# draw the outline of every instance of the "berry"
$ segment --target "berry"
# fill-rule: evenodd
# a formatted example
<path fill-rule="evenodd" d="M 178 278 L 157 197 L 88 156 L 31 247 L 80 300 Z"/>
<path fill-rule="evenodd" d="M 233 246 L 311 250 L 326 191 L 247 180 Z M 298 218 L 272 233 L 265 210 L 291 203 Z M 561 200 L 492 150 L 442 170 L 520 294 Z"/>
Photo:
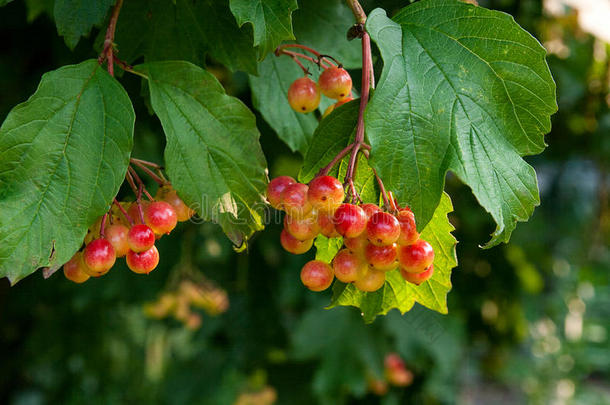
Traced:
<path fill-rule="evenodd" d="M 366 292 L 373 292 L 379 290 L 384 285 L 385 281 L 385 272 L 377 270 L 368 266 L 363 276 L 359 279 L 354 282 L 354 285 L 360 290 Z"/>
<path fill-rule="evenodd" d="M 126 257 L 126 262 L 129 269 L 136 273 L 141 274 L 147 274 L 156 268 L 159 262 L 159 252 L 154 244 L 150 249 L 140 252 L 129 251 Z"/>
<path fill-rule="evenodd" d="M 395 245 L 381 246 L 377 246 L 372 244 L 368 244 L 365 249 L 365 256 L 368 263 L 376 269 L 382 271 L 389 271 L 394 269 L 399 265 L 396 261 L 397 255 L 397 250 Z"/>
<path fill-rule="evenodd" d="M 339 100 L 342 100 L 349 96 L 352 86 L 352 81 L 351 77 L 347 71 L 340 67 L 330 67 L 332 68 L 325 69 L 320 76 L 318 80 L 318 84 L 321 91 L 327 97 Z"/>
<path fill-rule="evenodd" d="M 419 234 L 416 229 L 415 217 L 411 210 L 405 210 L 398 211 L 397 217 L 400 227 L 400 235 L 397 242 L 401 245 L 406 246 L 415 243 L 419 238 Z"/>
<path fill-rule="evenodd" d="M 279 176 L 270 181 L 267 187 L 267 198 L 271 206 L 276 209 L 280 210 L 282 209 L 281 200 L 281 195 L 285 188 L 290 185 L 297 183 L 292 177 L 288 176 Z"/>
<path fill-rule="evenodd" d="M 114 223 L 105 229 L 105 238 L 110 242 L 113 247 L 115 251 L 116 257 L 122 257 L 126 255 L 130 248 L 128 242 L 128 238 L 129 228 L 122 224 L 118 223 Z"/>
<path fill-rule="evenodd" d="M 100 238 L 92 241 L 85 248 L 83 254 L 83 259 L 86 266 L 85 271 L 91 276 L 98 277 L 107 273 L 114 264 L 116 260 L 116 257 L 114 249 L 110 242 L 104 238 Z"/>
<path fill-rule="evenodd" d="M 384 362 L 385 375 L 387 379 L 392 385 L 399 386 L 407 386 L 411 384 L 413 380 L 413 376 L 412 372 L 407 369 L 404 362 L 397 353 L 390 353 L 386 355 Z"/>
<path fill-rule="evenodd" d="M 280 242 L 283 248 L 287 251 L 293 254 L 302 254 L 310 250 L 313 244 L 313 239 L 302 241 L 295 238 L 289 233 L 284 229 L 281 233 L 280 238 Z"/>
<path fill-rule="evenodd" d="M 137 224 L 132 227 L 129 231 L 127 237 L 127 242 L 130 249 L 135 252 L 142 252 L 150 249 L 154 245 L 155 241 L 155 235 L 153 231 L 149 226 L 141 224 Z"/>
<path fill-rule="evenodd" d="M 76 283 L 82 283 L 90 278 L 86 271 L 86 266 L 83 260 L 83 253 L 79 251 L 74 254 L 74 255 L 68 262 L 63 265 L 63 271 L 66 278 Z"/>
<path fill-rule="evenodd" d="M 335 226 L 333 222 L 333 216 L 331 213 L 319 212 L 318 215 L 318 220 L 317 218 L 319 229 L 321 234 L 328 238 L 335 238 L 341 235 L 336 231 Z"/>
<path fill-rule="evenodd" d="M 425 281 L 429 280 L 432 276 L 434 271 L 434 266 L 430 265 L 425 271 L 418 273 L 412 273 L 408 272 L 401 268 L 400 272 L 402 277 L 407 281 L 414 284 L 419 285 Z"/>
<path fill-rule="evenodd" d="M 362 234 L 354 238 L 344 238 L 344 243 L 347 248 L 354 253 L 364 255 L 365 249 L 368 244 L 368 240 L 365 231 Z"/>
<path fill-rule="evenodd" d="M 374 204 L 366 203 L 359 206 L 364 210 L 368 221 L 370 219 L 372 215 L 378 212 L 381 212 L 381 210 L 378 206 Z"/>
<path fill-rule="evenodd" d="M 138 203 L 134 202 L 129 205 L 127 212 L 130 217 L 134 222 L 134 224 L 141 224 L 143 223 L 141 219 L 140 212 L 138 208 Z M 143 215 L 150 204 L 150 202 L 148 201 L 141 201 L 139 205 L 140 205 L 142 209 L 142 210 Z"/>
<path fill-rule="evenodd" d="M 322 118 L 324 118 L 332 113 L 332 111 L 338 107 L 348 102 L 353 100 L 355 98 L 349 96 L 327 107 L 322 116 Z"/>
<path fill-rule="evenodd" d="M 309 215 L 301 219 L 292 217 L 287 214 L 284 218 L 284 226 L 285 230 L 289 233 L 295 238 L 301 241 L 310 239 L 314 239 L 319 233 L 319 227 L 317 219 L 315 215 Z"/>
<path fill-rule="evenodd" d="M 369 241 L 373 244 L 379 246 L 386 246 L 396 242 L 400 234 L 400 225 L 397 219 L 391 214 L 384 212 L 379 212 L 372 214 L 367 224 L 367 236 Z"/>
<path fill-rule="evenodd" d="M 333 218 L 337 232 L 343 236 L 349 238 L 353 238 L 358 236 L 366 229 L 366 214 L 361 207 L 351 204 L 342 204 L 336 210 Z"/>
<path fill-rule="evenodd" d="M 188 207 L 178 195 L 171 185 L 165 185 L 160 187 L 155 196 L 155 199 L 166 202 L 171 205 L 174 209 L 176 213 L 177 220 L 181 222 L 187 221 L 194 215 L 195 211 Z"/>
<path fill-rule="evenodd" d="M 144 212 L 144 216 L 145 222 L 153 231 L 156 235 L 169 234 L 174 229 L 177 223 L 177 214 L 173 207 L 168 203 L 164 201 L 154 201 L 148 206 Z"/>
<path fill-rule="evenodd" d="M 321 211 L 333 211 L 340 205 L 344 198 L 344 192 L 342 183 L 337 179 L 331 176 L 318 176 L 309 183 L 308 196 L 309 203 L 315 208 Z"/>
<path fill-rule="evenodd" d="M 337 253 L 333 260 L 332 265 L 334 273 L 337 279 L 345 283 L 354 282 L 363 276 L 366 269 L 366 265 L 356 254 L 347 249 L 343 249 Z"/>
<path fill-rule="evenodd" d="M 307 197 L 308 191 L 308 186 L 301 183 L 296 183 L 286 187 L 281 195 L 281 204 L 286 213 L 294 217 L 300 218 L 306 216 L 312 209 Z"/>
<path fill-rule="evenodd" d="M 313 260 L 305 264 L 301 271 L 300 277 L 303 284 L 309 289 L 316 292 L 325 290 L 331 285 L 334 277 L 333 274 L 333 270 L 329 264 L 318 260 Z"/>
<path fill-rule="evenodd" d="M 287 94 L 288 101 L 292 109 L 301 113 L 307 113 L 315 110 L 318 106 L 320 102 L 320 90 L 314 81 L 307 77 L 303 77 L 295 80 L 291 85 Z"/>
<path fill-rule="evenodd" d="M 411 273 L 420 273 L 424 271 L 433 263 L 434 257 L 434 251 L 431 245 L 425 241 L 420 239 L 412 245 L 404 246 L 400 246 L 398 249 L 398 259 L 402 270 Z"/>

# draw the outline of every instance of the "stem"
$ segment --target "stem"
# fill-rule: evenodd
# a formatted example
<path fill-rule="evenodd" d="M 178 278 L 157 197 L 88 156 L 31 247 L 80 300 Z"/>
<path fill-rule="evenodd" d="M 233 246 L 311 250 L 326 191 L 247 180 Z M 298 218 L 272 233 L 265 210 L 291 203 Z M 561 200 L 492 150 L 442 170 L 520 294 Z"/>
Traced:
<path fill-rule="evenodd" d="M 149 80 L 148 76 L 143 73 L 134 70 L 132 66 L 114 56 L 114 59 L 117 64 L 120 67 L 125 71 L 139 76 L 147 80 Z"/>
<path fill-rule="evenodd" d="M 102 219 L 100 227 L 100 236 L 103 238 L 105 238 L 105 230 L 106 222 L 108 215 L 106 212 L 102 218 Z"/>
<path fill-rule="evenodd" d="M 356 20 L 358 24 L 363 24 L 366 22 L 366 18 L 367 18 L 365 13 L 358 1 L 359 0 L 346 0 L 346 1 L 348 5 L 351 9 L 354 15 Z"/>
<path fill-rule="evenodd" d="M 133 167 L 129 166 L 128 169 L 133 177 L 135 179 L 139 186 L 139 193 L 141 194 L 142 190 L 144 193 L 150 201 L 154 201 L 154 198 L 149 194 L 144 185 L 144 183 L 138 175 Z"/>
<path fill-rule="evenodd" d="M 160 185 L 164 185 L 166 183 L 150 169 L 145 165 L 139 162 L 140 161 L 131 160 L 131 164 L 132 163 L 137 166 L 153 179 L 156 182 Z"/>
<path fill-rule="evenodd" d="M 136 199 L 136 203 L 141 222 L 143 224 L 145 224 L 144 216 L 143 215 L 143 211 L 141 203 L 141 198 L 142 192 L 144 188 L 142 183 L 141 182 L 138 189 L 138 193 Z"/>
<path fill-rule="evenodd" d="M 304 54 L 291 51 L 283 50 L 285 49 L 278 48 L 276 51 L 276 56 L 283 54 L 287 55 L 292 57 L 293 59 L 301 68 L 306 74 L 309 74 L 309 70 L 303 66 L 297 58 L 301 58 L 324 68 L 325 69 L 329 68 L 332 64 L 325 58 L 314 58 Z"/>
<path fill-rule="evenodd" d="M 115 198 L 113 202 L 118 208 L 132 226 L 133 226 L 134 222 L 127 212 L 122 206 L 119 201 Z"/>
<path fill-rule="evenodd" d="M 107 59 L 107 63 L 108 71 L 111 76 L 114 76 L 114 39 L 116 26 L 118 18 L 123 2 L 123 0 L 117 0 L 113 8 L 110 20 L 108 25 L 104 42 L 103 55 L 105 55 Z"/>
<path fill-rule="evenodd" d="M 132 189 L 133 193 L 137 195 L 138 191 L 138 187 L 136 186 L 133 178 L 131 174 L 128 169 L 126 176 L 127 181 Z"/>
<path fill-rule="evenodd" d="M 130 158 L 130 162 L 135 163 L 135 162 L 157 169 L 162 169 L 163 167 L 153 162 L 148 161 L 140 159 L 134 158 Z"/>
<path fill-rule="evenodd" d="M 330 163 L 319 171 L 316 175 L 316 177 L 327 175 L 330 170 L 344 157 L 345 157 L 354 146 L 354 144 L 350 144 L 341 151 L 332 159 Z"/>
<path fill-rule="evenodd" d="M 381 193 L 385 208 L 389 211 L 397 211 L 396 205 L 391 202 L 391 198 L 388 197 L 388 193 L 386 190 L 382 180 L 378 174 L 376 169 L 372 168 L 374 174 L 377 182 L 380 188 Z M 369 157 L 369 150 L 362 150 L 363 153 L 368 160 Z M 390 194 L 391 196 L 391 191 Z"/>

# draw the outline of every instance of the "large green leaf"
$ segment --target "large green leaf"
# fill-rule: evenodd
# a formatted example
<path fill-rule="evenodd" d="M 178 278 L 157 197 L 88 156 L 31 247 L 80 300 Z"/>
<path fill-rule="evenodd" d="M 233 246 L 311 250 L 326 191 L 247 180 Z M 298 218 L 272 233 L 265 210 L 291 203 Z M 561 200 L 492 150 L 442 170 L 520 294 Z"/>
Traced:
<path fill-rule="evenodd" d="M 386 283 L 378 292 L 366 293 L 359 290 L 352 284 L 347 284 L 336 281 L 333 286 L 333 295 L 330 308 L 338 306 L 354 306 L 359 308 L 366 322 L 372 322 L 377 315 L 383 315 L 394 308 L 404 313 L 412 308 L 416 301 L 426 307 L 442 313 L 448 313 L 446 298 L 447 294 L 451 288 L 451 269 L 457 265 L 455 250 L 456 240 L 451 233 L 454 229 L 447 217 L 453 208 L 449 196 L 443 192 L 441 200 L 432 218 L 421 234 L 421 238 L 429 242 L 435 250 L 434 271 L 432 278 L 418 286 L 407 282 L 402 278 L 398 270 L 394 270 L 386 274 Z"/>
<path fill-rule="evenodd" d="M 70 49 L 74 49 L 81 37 L 88 34 L 94 25 L 98 26 L 103 22 L 108 10 L 115 2 L 115 0 L 89 0 L 85 1 L 79 0 L 55 0 L 54 11 L 54 17 L 59 35 L 63 36 L 66 43 Z"/>
<path fill-rule="evenodd" d="M 441 196 L 446 172 L 451 169 L 465 183 L 469 185 L 479 202 L 493 217 L 498 225 L 488 246 L 508 241 L 517 221 L 527 220 L 539 202 L 536 173 L 520 156 L 541 153 L 545 146 L 543 137 L 550 129 L 550 115 L 556 111 L 555 86 L 545 60 L 545 50 L 534 38 L 515 23 L 510 15 L 451 0 L 425 0 L 404 8 L 392 21 L 379 9 L 372 11 L 367 21 L 367 28 L 380 50 L 384 61 L 382 76 L 365 116 L 367 136 L 373 148 L 371 162 L 391 189 L 395 190 L 400 201 L 411 206 L 422 226 L 430 219 Z"/>
<path fill-rule="evenodd" d="M 149 62 L 135 68 L 148 76 L 152 107 L 160 119 L 167 138 L 165 153 L 166 168 L 173 185 L 186 203 L 196 208 L 202 218 L 219 223 L 232 242 L 239 246 L 255 231 L 263 228 L 262 217 L 265 206 L 263 194 L 266 186 L 266 163 L 259 142 L 259 133 L 256 127 L 254 116 L 246 106 L 236 98 L 227 95 L 221 85 L 212 74 L 188 62 L 182 61 Z"/>
<path fill-rule="evenodd" d="M 254 34 L 254 46 L 258 46 L 260 59 L 263 59 L 268 53 L 273 52 L 276 47 L 284 40 L 294 39 L 292 28 L 292 12 L 297 9 L 297 0 L 230 0 L 230 8 L 240 27 L 247 23 L 252 23 Z"/>
<path fill-rule="evenodd" d="M 59 267 L 68 260 L 81 245 L 89 226 L 107 210 L 123 181 L 131 153 L 135 114 L 127 94 L 117 81 L 106 73 L 95 60 L 89 60 L 77 65 L 66 66 L 44 75 L 36 92 L 29 100 L 17 106 L 9 113 L 0 130 L 0 276 L 7 276 L 14 283 L 42 266 Z"/>

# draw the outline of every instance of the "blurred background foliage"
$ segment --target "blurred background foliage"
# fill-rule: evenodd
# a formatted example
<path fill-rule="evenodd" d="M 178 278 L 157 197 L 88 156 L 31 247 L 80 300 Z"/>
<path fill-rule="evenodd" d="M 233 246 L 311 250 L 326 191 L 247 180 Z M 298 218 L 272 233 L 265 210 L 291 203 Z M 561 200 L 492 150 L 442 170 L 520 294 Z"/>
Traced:
<path fill-rule="evenodd" d="M 403 317 L 396 310 L 366 326 L 354 308 L 325 309 L 331 293 L 312 294 L 299 283 L 299 269 L 308 258 L 283 253 L 278 242 L 281 225 L 272 224 L 255 238 L 247 253 L 236 254 L 217 225 L 182 223 L 178 231 L 160 241 L 161 262 L 158 269 L 145 278 L 118 266 L 105 277 L 76 286 L 59 273 L 45 281 L 39 271 L 13 287 L 0 279 L 0 403 L 17 405 L 150 403 L 193 404 L 492 404 L 610 404 L 610 177 L 610 48 L 604 40 L 583 29 L 578 12 L 532 0 L 487 0 L 479 4 L 508 12 L 546 45 L 558 90 L 559 113 L 554 116 L 552 132 L 547 136 L 548 150 L 530 161 L 538 172 L 542 202 L 530 222 L 518 225 L 510 244 L 483 251 L 478 247 L 493 230 L 492 221 L 477 204 L 469 190 L 449 174 L 446 187 L 453 199 L 459 264 L 452 277 L 454 287 L 449 296 L 449 315 L 443 316 L 417 306 Z M 56 32 L 44 1 L 17 0 L 0 10 L 0 118 L 34 92 L 42 73 L 93 56 L 94 33 L 71 53 Z M 159 121 L 149 114 L 140 94 L 140 80 L 126 76 L 120 79 L 134 99 L 137 116 L 134 156 L 161 162 L 164 142 Z M 290 152 L 258 116 L 261 139 L 272 176 L 297 173 L 301 157 Z M 232 74 L 210 60 L 207 65 L 232 94 L 251 104 L 246 74 Z M 387 364 L 389 353 L 397 353 L 406 365 L 398 375 Z M 395 10 L 408 1 L 364 2 Z M 168 296 L 180 303 L 172 314 L 165 316 Z"/>

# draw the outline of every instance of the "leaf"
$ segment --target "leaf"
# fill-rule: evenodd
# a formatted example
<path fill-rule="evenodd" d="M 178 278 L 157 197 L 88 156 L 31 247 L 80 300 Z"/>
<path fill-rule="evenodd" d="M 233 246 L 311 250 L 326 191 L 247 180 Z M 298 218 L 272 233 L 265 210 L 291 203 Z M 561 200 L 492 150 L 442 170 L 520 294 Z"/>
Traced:
<path fill-rule="evenodd" d="M 240 27 L 247 23 L 252 23 L 254 34 L 254 46 L 259 46 L 259 58 L 262 60 L 268 53 L 273 52 L 278 45 L 284 40 L 294 39 L 292 28 L 292 12 L 298 8 L 296 0 L 230 0 L 230 8 Z"/>
<path fill-rule="evenodd" d="M 82 244 L 88 227 L 107 210 L 124 179 L 132 147 L 135 116 L 129 97 L 119 83 L 105 72 L 94 59 L 75 65 L 69 65 L 43 75 L 38 88 L 29 100 L 13 108 L 0 128 L 0 276 L 7 276 L 13 284 L 42 266 L 59 267 L 68 260 Z"/>
<path fill-rule="evenodd" d="M 550 129 L 550 115 L 556 111 L 555 86 L 545 60 L 545 51 L 533 37 L 517 25 L 509 15 L 456 1 L 426 0 L 406 7 L 391 21 L 381 9 L 373 10 L 367 21 L 367 29 L 380 49 L 384 64 L 383 74 L 365 114 L 366 132 L 372 146 L 371 165 L 376 168 L 389 189 L 394 190 L 402 203 L 408 203 L 415 213 L 420 226 L 424 226 L 430 219 L 441 196 L 446 172 L 451 169 L 464 183 L 469 185 L 479 202 L 493 217 L 498 225 L 486 247 L 507 241 L 517 222 L 527 220 L 539 202 L 536 173 L 520 156 L 541 153 L 545 146 L 543 137 Z"/>
<path fill-rule="evenodd" d="M 2 7 L 8 4 L 14 0 L 0 0 L 0 7 Z"/>
<path fill-rule="evenodd" d="M 263 194 L 266 186 L 266 163 L 258 140 L 260 135 L 256 127 L 254 116 L 246 106 L 236 98 L 227 95 L 221 85 L 212 74 L 188 62 L 182 61 L 149 62 L 135 68 L 148 76 L 152 107 L 160 119 L 167 138 L 165 157 L 167 172 L 174 187 L 186 203 L 196 208 L 201 218 L 218 223 L 234 244 L 240 246 L 255 231 L 263 229 L 262 218 L 265 206 Z"/>
<path fill-rule="evenodd" d="M 120 58 L 130 63 L 143 56 L 145 61 L 170 60 L 186 60 L 203 66 L 206 53 L 232 70 L 241 70 L 251 73 L 256 73 L 257 69 L 256 51 L 252 47 L 252 34 L 250 29 L 238 27 L 230 11 L 228 0 L 178 0 L 174 2 L 163 0 L 129 0 L 124 3 L 117 25 L 115 41 L 118 45 Z M 100 48 L 104 37 L 98 38 L 98 48 Z"/>
<path fill-rule="evenodd" d="M 441 313 L 448 313 L 446 298 L 447 294 L 451 288 L 451 269 L 457 265 L 455 250 L 456 240 L 451 233 L 455 229 L 448 220 L 447 216 L 453 209 L 451 201 L 447 194 L 443 193 L 441 200 L 432 218 L 421 234 L 421 238 L 429 242 L 435 250 L 434 269 L 433 277 L 419 286 L 407 282 L 402 278 L 398 269 L 387 273 L 385 285 L 378 291 L 371 293 L 362 292 L 352 284 L 346 284 L 336 281 L 333 286 L 333 296 L 329 308 L 340 306 L 354 306 L 360 309 L 365 322 L 372 322 L 377 315 L 384 315 L 394 308 L 398 309 L 403 314 L 411 309 L 416 301 L 426 307 Z"/>
<path fill-rule="evenodd" d="M 328 238 L 321 234 L 316 237 L 315 241 L 316 253 L 316 260 L 320 260 L 330 264 L 337 253 L 341 248 L 343 244 L 343 239 L 339 237 L 337 238 Z"/>
<path fill-rule="evenodd" d="M 99 26 L 103 22 L 109 8 L 114 4 L 115 0 L 89 0 L 85 1 L 79 0 L 56 0 L 53 13 L 59 35 L 64 37 L 65 43 L 70 49 L 74 49 L 81 37 L 88 35 L 93 26 Z"/>

